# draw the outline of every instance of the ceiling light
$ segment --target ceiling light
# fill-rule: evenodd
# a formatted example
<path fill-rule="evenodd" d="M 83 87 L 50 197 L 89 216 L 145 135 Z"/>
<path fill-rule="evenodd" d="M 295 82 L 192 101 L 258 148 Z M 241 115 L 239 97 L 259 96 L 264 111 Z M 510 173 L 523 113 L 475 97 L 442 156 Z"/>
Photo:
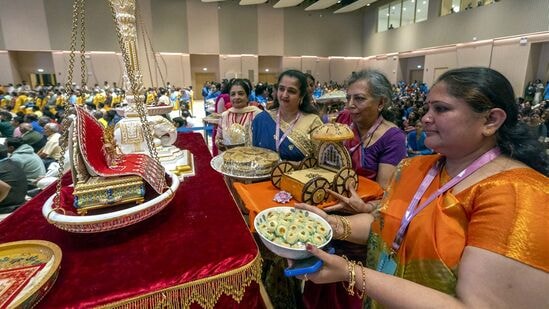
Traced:
<path fill-rule="evenodd" d="M 370 3 L 369 3 L 367 4 L 366 5 L 366 6 L 370 6 Z"/>
<path fill-rule="evenodd" d="M 426 3 L 426 1 L 424 1 L 421 3 L 425 5 Z"/>
<path fill-rule="evenodd" d="M 269 72 L 269 69 L 267 68 L 266 67 L 265 72 Z"/>
<path fill-rule="evenodd" d="M 44 69 L 39 68 L 38 70 L 37 68 L 37 72 L 41 73 L 44 72 Z"/>
<path fill-rule="evenodd" d="M 420 69 L 423 67 L 421 65 L 417 65 L 417 68 Z"/>
<path fill-rule="evenodd" d="M 201 69 L 204 71 L 206 71 L 209 70 L 205 67 Z"/>
<path fill-rule="evenodd" d="M 403 11 L 406 11 L 406 8 L 403 8 Z"/>
<path fill-rule="evenodd" d="M 418 14 L 420 12 L 422 11 L 419 9 L 417 9 Z"/>

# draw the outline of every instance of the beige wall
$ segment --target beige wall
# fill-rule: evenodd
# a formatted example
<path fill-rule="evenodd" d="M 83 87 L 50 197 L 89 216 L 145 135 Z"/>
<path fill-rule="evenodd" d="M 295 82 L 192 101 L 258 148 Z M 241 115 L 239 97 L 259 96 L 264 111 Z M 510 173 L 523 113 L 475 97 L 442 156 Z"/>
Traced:
<path fill-rule="evenodd" d="M 258 5 L 257 8 L 258 15 L 257 16 L 258 55 L 276 55 L 280 56 L 284 55 L 284 10 L 274 9 L 267 5 Z"/>
<path fill-rule="evenodd" d="M 219 49 L 221 54 L 258 54 L 258 25 L 257 6 L 253 5 L 240 6 L 237 1 L 225 1 L 218 4 L 220 8 L 217 10 L 219 18 Z M 210 39 L 205 36 L 204 40 Z M 203 18 L 208 19 L 205 15 Z"/>
<path fill-rule="evenodd" d="M 244 77 L 242 69 L 242 57 L 239 55 L 219 55 L 219 67 L 221 74 L 221 78 L 229 79 L 234 78 L 240 78 Z M 245 75 L 247 76 L 248 71 Z"/>
<path fill-rule="evenodd" d="M 495 45 L 493 48 L 491 67 L 500 72 L 508 78 L 512 85 L 516 95 L 522 95 L 526 79 L 526 74 L 530 52 L 530 44 L 523 46 L 516 44 L 507 44 L 505 45 Z"/>
<path fill-rule="evenodd" d="M 264 73 L 266 68 L 270 71 L 267 73 L 276 73 L 278 74 L 282 72 L 282 57 L 280 56 L 259 56 L 258 59 L 258 74 L 259 72 Z"/>
<path fill-rule="evenodd" d="M 296 56 L 299 55 L 322 56 L 362 56 L 362 52 L 363 30 L 361 26 L 363 15 L 360 11 L 344 14 L 333 14 L 325 10 L 308 12 L 304 11 L 302 6 L 284 9 L 284 54 Z"/>
<path fill-rule="evenodd" d="M 490 66 L 492 50 L 492 41 L 488 41 L 488 42 L 480 44 L 473 44 L 469 46 L 458 46 L 457 51 L 457 62 L 458 67 L 483 66 L 488 67 Z"/>
<path fill-rule="evenodd" d="M 155 47 L 163 47 L 158 51 L 167 52 L 188 52 L 188 34 L 187 13 L 186 15 L 188 1 L 174 0 L 155 0 L 150 3 L 152 19 L 152 29 L 154 29 L 153 43 Z"/>
<path fill-rule="evenodd" d="M 12 63 L 10 60 L 10 56 L 8 52 L 6 51 L 0 51 L 0 72 L 2 72 L 0 75 L 0 84 L 5 85 L 12 83 L 16 80 L 13 75 Z"/>
<path fill-rule="evenodd" d="M 16 1 L 4 0 L 0 0 L 0 20 L 1 28 L 3 33 L 4 47 L 10 50 L 51 50 L 50 39 L 43 0 L 20 0 Z"/>
<path fill-rule="evenodd" d="M 53 63 L 52 54 L 49 52 L 41 52 L 19 51 L 13 51 L 9 53 L 12 54 L 11 60 L 12 62 L 14 74 L 18 75 L 22 80 L 26 80 L 30 85 L 30 74 L 38 73 L 36 69 L 43 69 L 45 74 L 52 74 L 55 72 Z"/>
<path fill-rule="evenodd" d="M 549 6 L 547 0 L 507 0 L 450 15 L 439 16 L 441 0 L 430 0 L 429 5 L 428 20 L 414 24 L 383 32 L 377 32 L 377 8 L 390 2 L 390 0 L 385 0 L 376 2 L 366 10 L 364 16 L 363 56 L 403 51 L 408 51 L 435 46 L 440 46 L 473 41 L 474 36 L 478 40 L 483 40 L 549 30 Z"/>
<path fill-rule="evenodd" d="M 452 69 L 457 67 L 457 52 L 455 48 L 448 48 L 437 53 L 433 53 L 425 55 L 424 76 L 424 82 L 431 86 L 435 80 L 437 70 L 442 70 L 443 68 Z"/>
<path fill-rule="evenodd" d="M 190 62 L 191 74 L 198 73 L 212 73 L 216 74 L 216 79 L 218 80 L 222 79 L 219 69 L 220 67 L 219 56 L 215 55 L 198 55 L 190 54 Z M 207 71 L 203 71 L 203 68 L 207 68 Z"/>
<path fill-rule="evenodd" d="M 190 54 L 220 54 L 220 39 L 217 3 L 205 3 L 195 0 L 187 2 L 188 37 L 188 46 Z"/>
<path fill-rule="evenodd" d="M 538 69 L 536 73 L 535 79 L 540 79 L 545 81 L 549 80 L 549 43 L 539 43 L 537 44 L 541 45 L 539 62 L 538 65 Z"/>

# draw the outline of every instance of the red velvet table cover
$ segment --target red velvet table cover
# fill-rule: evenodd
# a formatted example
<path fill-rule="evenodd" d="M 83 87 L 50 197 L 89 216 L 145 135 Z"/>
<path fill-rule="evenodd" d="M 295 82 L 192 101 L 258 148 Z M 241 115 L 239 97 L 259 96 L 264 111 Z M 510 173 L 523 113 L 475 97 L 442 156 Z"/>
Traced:
<path fill-rule="evenodd" d="M 42 204 L 55 190 L 54 186 L 49 187 L 0 223 L 0 243 L 32 239 L 42 239 L 56 243 L 61 247 L 63 255 L 59 277 L 51 290 L 37 307 L 50 308 L 129 307 L 142 308 L 163 305 L 182 307 L 193 306 L 231 308 L 241 307 L 250 308 L 264 307 L 259 290 L 261 262 L 257 246 L 221 176 L 210 167 L 211 156 L 201 135 L 194 133 L 179 133 L 177 146 L 191 151 L 194 155 L 196 176 L 185 179 L 181 184 L 172 202 L 164 210 L 143 222 L 118 230 L 95 234 L 76 234 L 63 231 L 48 223 L 41 213 Z M 70 181 L 66 174 L 65 180 Z"/>

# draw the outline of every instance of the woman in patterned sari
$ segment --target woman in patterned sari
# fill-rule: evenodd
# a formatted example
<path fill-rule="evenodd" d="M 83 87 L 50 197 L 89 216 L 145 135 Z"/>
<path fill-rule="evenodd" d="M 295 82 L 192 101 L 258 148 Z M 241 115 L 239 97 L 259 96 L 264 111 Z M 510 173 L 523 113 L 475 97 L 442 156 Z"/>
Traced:
<path fill-rule="evenodd" d="M 253 140 L 253 145 L 273 150 L 279 153 L 282 160 L 299 161 L 303 160 L 306 156 L 313 155 L 315 151 L 315 147 L 310 138 L 310 134 L 313 130 L 322 125 L 322 120 L 318 117 L 316 109 L 312 106 L 310 97 L 307 91 L 307 81 L 305 76 L 302 72 L 295 70 L 287 70 L 280 75 L 278 81 L 277 97 L 270 109 L 257 115 L 252 124 Z"/>
<path fill-rule="evenodd" d="M 549 284 L 549 188 L 548 183 L 549 161 L 540 143 L 529 136 L 526 127 L 517 121 L 518 112 L 512 87 L 504 76 L 490 68 L 463 68 L 448 71 L 440 76 L 427 97 L 428 110 L 422 119 L 427 136 L 425 144 L 440 154 L 405 159 L 399 164 L 377 214 L 363 213 L 347 217 L 330 216 L 317 208 L 302 204 L 297 206 L 317 213 L 327 219 L 334 229 L 334 236 L 351 242 L 368 244 L 367 268 L 337 255 L 330 255 L 310 245 L 306 248 L 325 262 L 320 272 L 301 277 L 319 283 L 343 281 L 350 292 L 369 296 L 367 304 L 374 307 L 445 308 L 451 307 L 496 308 L 548 308 L 547 288 Z M 344 202 L 352 202 L 349 198 L 338 196 Z"/>
<path fill-rule="evenodd" d="M 251 124 L 254 118 L 261 110 L 255 106 L 249 106 L 250 86 L 242 79 L 232 79 L 228 87 L 231 105 L 229 109 L 223 112 L 217 129 L 215 144 L 220 151 L 224 151 L 227 147 L 234 146 L 251 146 Z"/>

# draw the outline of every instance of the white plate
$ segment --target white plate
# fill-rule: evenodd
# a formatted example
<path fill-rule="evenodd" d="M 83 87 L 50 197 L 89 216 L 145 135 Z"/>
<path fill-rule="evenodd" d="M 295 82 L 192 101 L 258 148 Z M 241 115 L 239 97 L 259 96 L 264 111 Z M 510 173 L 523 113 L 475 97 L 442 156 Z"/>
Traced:
<path fill-rule="evenodd" d="M 93 233 L 107 231 L 116 229 L 131 225 L 144 220 L 159 212 L 168 205 L 175 195 L 180 183 L 179 179 L 174 173 L 167 173 L 171 178 L 172 183 L 170 187 L 172 190 L 167 190 L 155 198 L 135 206 L 120 210 L 96 215 L 86 215 L 82 216 L 72 215 L 67 215 L 53 211 L 53 201 L 55 194 L 49 197 L 43 206 L 42 211 L 43 216 L 48 220 L 48 222 L 63 230 L 78 233 Z"/>
<path fill-rule="evenodd" d="M 214 157 L 213 157 L 210 163 L 211 167 L 218 172 L 229 177 L 245 180 L 256 180 L 254 181 L 270 179 L 271 175 L 271 174 L 248 176 L 236 175 L 226 171 L 222 169 L 223 163 L 223 154 L 220 154 Z"/>

